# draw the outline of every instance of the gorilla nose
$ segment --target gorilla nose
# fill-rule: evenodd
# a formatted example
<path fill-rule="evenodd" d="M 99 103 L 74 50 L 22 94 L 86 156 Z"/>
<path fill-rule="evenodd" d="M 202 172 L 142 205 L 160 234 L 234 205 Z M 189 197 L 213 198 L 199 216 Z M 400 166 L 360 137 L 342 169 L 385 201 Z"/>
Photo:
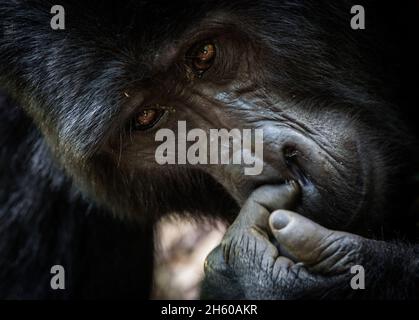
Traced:
<path fill-rule="evenodd" d="M 297 149 L 293 147 L 288 146 L 286 147 L 285 147 L 283 151 L 284 161 L 286 166 L 295 180 L 299 182 L 302 186 L 306 185 L 310 182 L 309 181 L 304 171 L 301 166 L 301 162 L 299 162 L 299 160 L 302 156 L 302 152 Z"/>
<path fill-rule="evenodd" d="M 305 192 L 314 189 L 320 180 L 327 185 L 327 178 L 336 174 L 336 169 L 331 162 L 326 152 L 313 140 L 302 133 L 290 128 L 276 128 L 266 134 L 269 140 L 265 140 L 264 157 L 264 175 L 272 177 L 276 174 L 284 181 L 293 180 L 297 181 Z"/>

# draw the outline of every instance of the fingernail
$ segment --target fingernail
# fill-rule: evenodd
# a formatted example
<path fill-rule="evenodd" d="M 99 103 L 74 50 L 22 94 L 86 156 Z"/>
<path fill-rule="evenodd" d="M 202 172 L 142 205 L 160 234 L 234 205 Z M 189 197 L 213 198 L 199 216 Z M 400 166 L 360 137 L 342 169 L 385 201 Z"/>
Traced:
<path fill-rule="evenodd" d="M 273 228 L 277 230 L 279 230 L 283 228 L 289 223 L 289 219 L 287 215 L 281 212 L 277 211 L 271 214 L 271 223 Z"/>

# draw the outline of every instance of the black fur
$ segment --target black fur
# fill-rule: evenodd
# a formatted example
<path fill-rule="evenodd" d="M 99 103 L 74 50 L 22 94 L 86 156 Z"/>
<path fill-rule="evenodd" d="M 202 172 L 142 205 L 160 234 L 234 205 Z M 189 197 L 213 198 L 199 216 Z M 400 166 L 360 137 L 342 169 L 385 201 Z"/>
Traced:
<path fill-rule="evenodd" d="M 265 89 L 279 91 L 285 100 L 306 105 L 308 110 L 321 105 L 330 108 L 346 107 L 350 115 L 364 124 L 366 142 L 385 150 L 377 165 L 386 175 L 385 183 L 391 187 L 373 201 L 377 201 L 370 213 L 373 230 L 361 221 L 348 227 L 349 231 L 368 233 L 375 236 L 383 229 L 404 238 L 415 238 L 415 230 L 410 230 L 415 218 L 407 213 L 413 197 L 405 179 L 414 175 L 415 129 L 408 127 L 413 115 L 408 108 L 415 99 L 412 82 L 404 80 L 411 69 L 403 69 L 402 63 L 418 60 L 406 45 L 411 29 L 396 23 L 392 28 L 384 26 L 394 13 L 392 8 L 377 10 L 377 6 L 365 4 L 368 14 L 368 30 L 354 32 L 349 29 L 351 1 L 311 1 L 210 1 L 199 4 L 193 1 L 181 4 L 150 1 L 60 1 L 67 11 L 66 31 L 52 31 L 49 24 L 51 2 L 46 0 L 4 0 L 0 5 L 0 120 L 0 298 L 148 297 L 152 275 L 153 225 L 160 216 L 171 211 L 194 213 L 230 218 L 237 209 L 237 204 L 219 182 L 195 168 L 166 169 L 157 175 L 144 169 L 136 176 L 127 167 L 114 165 L 118 152 L 121 126 L 125 117 L 123 92 L 135 90 L 155 76 L 152 57 L 165 44 L 180 38 L 199 23 L 219 13 L 239 19 L 241 31 L 248 36 L 253 34 L 271 50 L 261 53 L 268 74 Z M 50 290 L 50 267 L 55 264 L 65 265 L 67 273 L 67 291 Z M 326 205 L 343 213 L 351 203 L 346 194 L 336 192 L 337 206 Z M 417 255 L 405 257 L 406 261 L 417 259 Z M 242 118 L 251 120 L 251 114 L 243 114 Z M 402 12 L 412 12 L 407 4 Z M 400 39 L 399 32 L 407 37 Z M 113 149 L 110 155 L 104 150 Z"/>

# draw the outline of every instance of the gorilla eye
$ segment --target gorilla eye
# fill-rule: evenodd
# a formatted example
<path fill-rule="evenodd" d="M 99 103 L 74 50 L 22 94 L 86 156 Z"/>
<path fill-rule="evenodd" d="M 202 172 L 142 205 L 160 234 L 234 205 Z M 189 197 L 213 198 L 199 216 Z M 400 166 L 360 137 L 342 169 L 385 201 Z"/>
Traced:
<path fill-rule="evenodd" d="M 215 44 L 209 42 L 205 42 L 199 44 L 191 49 L 189 53 L 187 54 L 187 58 L 190 60 L 191 66 L 198 75 L 202 75 L 206 71 L 213 65 L 216 54 L 216 49 Z"/>
<path fill-rule="evenodd" d="M 158 124 L 165 113 L 167 111 L 160 109 L 155 109 L 149 108 L 151 109 L 145 109 L 143 110 L 134 117 L 134 119 L 132 127 L 134 130 L 144 131 L 152 128 Z"/>

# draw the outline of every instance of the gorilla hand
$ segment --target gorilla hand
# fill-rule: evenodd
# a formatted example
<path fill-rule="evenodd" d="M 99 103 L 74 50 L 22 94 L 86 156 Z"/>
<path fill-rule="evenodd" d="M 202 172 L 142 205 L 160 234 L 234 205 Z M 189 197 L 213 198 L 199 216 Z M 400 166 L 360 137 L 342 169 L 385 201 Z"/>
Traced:
<path fill-rule="evenodd" d="M 407 245 L 366 239 L 356 235 L 344 232 L 329 230 L 294 212 L 290 211 L 299 195 L 298 183 L 292 183 L 279 186 L 264 186 L 256 190 L 246 202 L 236 220 L 228 230 L 221 243 L 208 257 L 205 266 L 205 276 L 202 292 L 203 298 L 247 299 L 257 298 L 262 299 L 335 298 L 360 297 L 369 297 L 396 298 L 393 292 L 414 291 L 408 293 L 416 295 L 418 280 L 418 256 L 413 247 Z M 351 280 L 355 275 L 350 272 L 353 265 L 361 265 L 365 271 L 365 290 L 354 290 L 351 286 Z M 404 257 L 417 257 L 412 261 Z"/>

